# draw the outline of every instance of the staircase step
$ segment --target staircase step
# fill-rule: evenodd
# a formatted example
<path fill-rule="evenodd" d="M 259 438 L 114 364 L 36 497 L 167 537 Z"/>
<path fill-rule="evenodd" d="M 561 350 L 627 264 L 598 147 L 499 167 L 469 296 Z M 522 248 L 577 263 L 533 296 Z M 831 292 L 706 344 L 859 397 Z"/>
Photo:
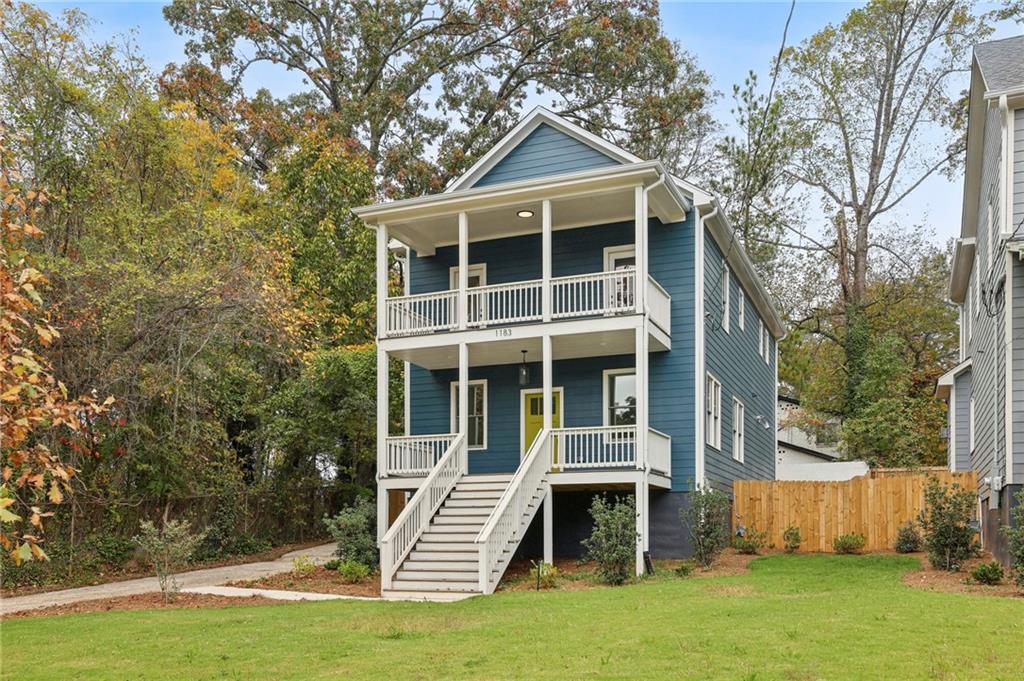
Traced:
<path fill-rule="evenodd" d="M 456 506 L 448 506 L 452 502 L 448 502 L 442 507 L 438 513 L 438 517 L 479 517 L 486 518 L 492 513 L 493 507 L 486 507 L 476 506 L 472 507 Z"/>
<path fill-rule="evenodd" d="M 463 476 L 459 481 L 461 483 L 500 482 L 507 484 L 514 476 L 514 474 L 492 474 L 470 475 Z"/>
<path fill-rule="evenodd" d="M 397 579 L 392 582 L 392 590 L 403 591 L 455 592 L 472 593 L 479 593 L 479 585 L 477 581 L 452 581 L 430 580 L 413 580 Z"/>
<path fill-rule="evenodd" d="M 444 531 L 438 531 L 434 525 L 421 535 L 420 542 L 431 543 L 460 543 L 469 546 L 475 546 L 474 541 L 479 531 L 452 531 L 448 529 Z M 419 543 L 416 547 L 419 548 Z"/>
<path fill-rule="evenodd" d="M 476 506 L 492 508 L 499 502 L 501 496 L 498 492 L 490 493 L 464 492 L 460 493 L 453 491 L 450 496 L 446 499 L 446 505 L 451 505 L 469 507 Z"/>
<path fill-rule="evenodd" d="M 475 544 L 471 542 L 428 542 L 424 543 L 418 543 L 410 553 L 409 558 L 413 560 L 473 560 L 478 556 L 479 552 Z"/>
<path fill-rule="evenodd" d="M 475 584 L 478 580 L 479 571 L 478 568 L 474 569 L 456 570 L 417 570 L 405 569 L 403 565 L 403 569 L 398 570 L 396 574 L 396 581 L 441 581 L 447 583 L 466 583 Z"/>
<path fill-rule="evenodd" d="M 481 517 L 478 522 L 470 521 L 456 517 L 436 517 L 432 523 L 431 528 L 444 533 L 479 533 L 483 526 L 486 519 Z"/>
<path fill-rule="evenodd" d="M 384 600 L 410 600 L 440 602 L 453 602 L 469 598 L 475 595 L 479 595 L 480 591 L 466 592 L 441 592 L 419 591 L 403 591 L 392 589 L 382 591 L 381 595 Z"/>
<path fill-rule="evenodd" d="M 443 570 L 472 571 L 478 571 L 479 567 L 477 562 L 473 560 L 414 560 L 410 558 L 405 561 L 402 566 L 402 570 L 423 571 Z"/>

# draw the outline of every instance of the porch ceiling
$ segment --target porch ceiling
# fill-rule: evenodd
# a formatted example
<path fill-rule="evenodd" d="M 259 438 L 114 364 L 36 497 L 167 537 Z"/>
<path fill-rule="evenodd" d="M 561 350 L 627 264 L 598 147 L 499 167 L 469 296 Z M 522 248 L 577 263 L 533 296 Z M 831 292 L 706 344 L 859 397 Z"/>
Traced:
<path fill-rule="evenodd" d="M 552 337 L 553 360 L 558 360 L 635 353 L 635 333 L 633 329 L 617 329 Z M 522 350 L 527 350 L 527 362 L 540 362 L 542 357 L 542 338 L 538 335 L 506 340 L 496 340 L 469 344 L 470 366 L 509 365 L 523 362 Z M 430 370 L 458 367 L 458 344 L 448 344 L 429 347 L 395 350 L 390 352 L 391 356 Z M 651 352 L 666 350 L 652 334 L 650 345 Z"/>

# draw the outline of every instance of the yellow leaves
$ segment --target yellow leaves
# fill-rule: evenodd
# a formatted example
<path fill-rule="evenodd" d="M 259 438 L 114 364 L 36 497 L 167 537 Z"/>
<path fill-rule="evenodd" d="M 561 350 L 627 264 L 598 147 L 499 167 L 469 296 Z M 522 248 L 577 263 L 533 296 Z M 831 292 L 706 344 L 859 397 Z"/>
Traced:
<path fill-rule="evenodd" d="M 10 507 L 14 505 L 15 501 L 13 498 L 7 497 L 2 497 L 0 500 L 0 522 L 9 523 L 17 522 L 21 520 L 21 517 L 10 510 Z"/>
<path fill-rule="evenodd" d="M 47 497 L 50 502 L 54 504 L 62 504 L 64 497 L 56 480 L 52 479 Z"/>

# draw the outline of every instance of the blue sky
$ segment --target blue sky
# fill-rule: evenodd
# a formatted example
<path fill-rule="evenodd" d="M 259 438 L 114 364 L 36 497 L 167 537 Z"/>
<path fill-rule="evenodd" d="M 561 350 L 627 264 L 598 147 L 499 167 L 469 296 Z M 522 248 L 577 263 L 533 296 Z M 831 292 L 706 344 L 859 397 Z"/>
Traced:
<path fill-rule="evenodd" d="M 724 125 L 730 124 L 731 85 L 741 82 L 751 68 L 764 78 L 772 57 L 777 53 L 789 6 L 788 2 L 663 2 L 662 15 L 665 32 L 695 55 L 700 65 L 711 75 L 716 89 L 724 94 L 714 111 Z M 132 31 L 143 55 L 154 70 L 159 71 L 168 63 L 184 61 L 184 38 L 176 35 L 162 17 L 163 2 L 132 2 L 44 2 L 40 4 L 53 13 L 77 5 L 94 19 L 93 36 L 101 40 Z M 943 241 L 959 233 L 962 184 L 935 177 L 912 194 L 894 217 L 905 225 L 923 225 Z M 798 2 L 789 31 L 788 44 L 797 43 L 827 24 L 840 21 L 856 3 L 838 2 Z M 267 87 L 276 95 L 284 95 L 301 87 L 300 79 L 278 67 L 266 65 L 250 72 L 246 81 L 248 87 Z M 1005 37 L 1021 32 L 1015 25 L 998 26 L 994 37 Z M 989 6 L 981 4 L 978 11 L 985 11 Z"/>

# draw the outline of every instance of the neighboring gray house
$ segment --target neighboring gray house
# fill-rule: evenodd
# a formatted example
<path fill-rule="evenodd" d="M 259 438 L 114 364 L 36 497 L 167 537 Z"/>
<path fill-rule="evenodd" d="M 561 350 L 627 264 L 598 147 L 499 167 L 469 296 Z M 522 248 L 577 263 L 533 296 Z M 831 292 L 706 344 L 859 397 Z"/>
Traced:
<path fill-rule="evenodd" d="M 938 394 L 947 398 L 949 405 L 949 466 L 954 470 L 976 470 L 979 481 L 979 506 L 984 546 L 1005 562 L 1005 544 L 997 528 L 1009 521 L 1009 508 L 1024 482 L 1024 51 L 1024 35 L 981 44 L 975 47 L 970 86 L 968 131 L 961 235 L 955 245 L 949 298 L 960 307 L 960 363 L 939 380 Z"/>

